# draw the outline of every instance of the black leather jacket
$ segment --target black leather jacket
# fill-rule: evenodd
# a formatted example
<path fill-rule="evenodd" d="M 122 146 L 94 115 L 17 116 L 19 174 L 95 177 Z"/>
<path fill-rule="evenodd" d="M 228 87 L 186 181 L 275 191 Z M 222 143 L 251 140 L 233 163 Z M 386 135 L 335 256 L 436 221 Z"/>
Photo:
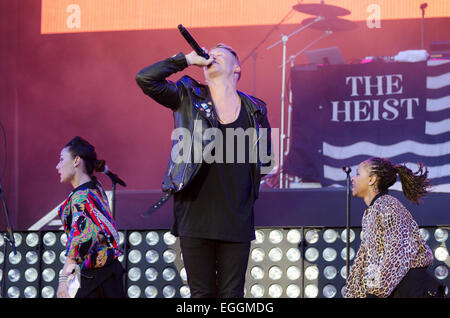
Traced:
<path fill-rule="evenodd" d="M 171 109 L 174 117 L 174 128 L 187 128 L 193 137 L 195 131 L 204 131 L 208 128 L 218 127 L 218 121 L 208 87 L 199 83 L 187 75 L 174 83 L 165 79 L 175 73 L 183 70 L 188 66 L 183 52 L 174 56 L 154 64 L 140 71 L 136 76 L 136 80 L 144 93 L 160 104 Z M 268 147 L 266 153 L 272 157 L 264 166 L 273 166 L 274 162 L 271 152 L 271 136 L 265 103 L 261 100 L 238 91 L 249 116 L 251 126 L 257 129 L 257 140 L 253 150 L 257 152 L 260 144 Z M 202 162 L 174 162 L 171 157 L 162 186 L 162 191 L 171 193 L 179 191 L 188 185 L 200 168 Z M 258 163 L 254 163 L 254 168 L 251 175 L 254 187 L 255 200 L 258 196 L 260 180 L 261 161 L 258 155 Z M 203 150 L 212 140 L 202 140 Z M 260 134 L 260 128 L 267 128 L 267 134 Z M 191 147 L 192 156 L 194 151 L 192 146 L 194 138 L 191 139 Z M 207 112 L 203 106 L 211 105 Z M 175 139 L 173 146 L 179 141 Z M 263 144 L 261 138 L 265 139 Z"/>

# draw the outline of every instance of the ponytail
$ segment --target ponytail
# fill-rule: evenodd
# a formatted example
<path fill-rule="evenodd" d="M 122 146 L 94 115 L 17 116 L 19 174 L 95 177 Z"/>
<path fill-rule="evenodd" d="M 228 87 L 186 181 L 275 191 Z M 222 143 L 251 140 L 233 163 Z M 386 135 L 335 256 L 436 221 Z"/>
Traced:
<path fill-rule="evenodd" d="M 97 172 L 104 172 L 106 164 L 105 160 L 96 160 L 94 164 L 94 170 Z"/>
<path fill-rule="evenodd" d="M 429 192 L 430 184 L 428 178 L 428 171 L 426 167 L 421 163 L 419 163 L 419 169 L 415 172 L 408 168 L 404 165 L 397 165 L 394 167 L 397 171 L 402 185 L 402 189 L 404 194 L 407 199 L 413 202 L 418 204 L 423 197 Z"/>
<path fill-rule="evenodd" d="M 419 203 L 421 199 L 429 192 L 430 184 L 428 178 L 428 169 L 420 162 L 418 171 L 414 173 L 404 165 L 393 165 L 388 159 L 382 158 L 374 157 L 367 160 L 368 163 L 371 169 L 371 173 L 377 176 L 377 187 L 378 191 L 383 192 L 387 191 L 389 187 L 393 185 L 397 179 L 397 174 L 399 175 L 402 186 L 403 193 L 407 199 L 415 203 Z"/>

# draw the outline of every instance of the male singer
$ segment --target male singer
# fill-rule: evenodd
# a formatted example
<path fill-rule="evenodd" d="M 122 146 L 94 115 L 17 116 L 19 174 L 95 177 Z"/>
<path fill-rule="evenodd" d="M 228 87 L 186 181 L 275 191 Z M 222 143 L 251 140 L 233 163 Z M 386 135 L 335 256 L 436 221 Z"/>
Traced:
<path fill-rule="evenodd" d="M 171 157 L 163 185 L 163 191 L 174 193 L 174 221 L 172 233 L 180 238 L 180 245 L 192 297 L 243 298 L 246 271 L 250 247 L 250 241 L 254 239 L 254 220 L 253 205 L 258 196 L 261 171 L 267 163 L 259 154 L 261 147 L 265 147 L 265 153 L 270 155 L 270 127 L 264 102 L 237 90 L 237 85 L 241 72 L 238 56 L 228 45 L 218 44 L 209 51 L 209 59 L 200 56 L 194 51 L 186 55 L 181 53 L 156 63 L 144 69 L 137 74 L 136 79 L 143 92 L 157 102 L 173 111 L 175 128 L 186 128 L 192 135 L 191 139 L 183 140 L 191 143 L 188 149 L 193 159 L 196 137 L 196 133 L 212 128 L 217 128 L 216 138 L 202 138 L 203 149 L 215 141 L 213 154 L 217 160 L 210 162 L 203 160 L 177 160 Z M 206 85 L 201 84 L 187 75 L 175 83 L 166 80 L 170 75 L 183 70 L 191 65 L 203 67 Z M 236 142 L 228 148 L 226 129 L 235 130 L 239 128 L 255 130 L 257 137 L 253 141 L 246 139 L 243 147 Z M 250 154 L 257 154 L 257 160 L 250 160 Z M 245 154 L 244 162 L 237 160 L 238 156 Z M 232 154 L 232 161 L 226 154 Z"/>

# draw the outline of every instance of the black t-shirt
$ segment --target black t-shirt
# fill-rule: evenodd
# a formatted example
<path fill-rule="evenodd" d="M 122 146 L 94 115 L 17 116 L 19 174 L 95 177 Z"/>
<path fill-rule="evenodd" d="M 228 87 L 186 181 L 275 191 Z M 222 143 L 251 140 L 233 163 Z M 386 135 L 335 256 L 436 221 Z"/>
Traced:
<path fill-rule="evenodd" d="M 175 219 L 172 233 L 177 236 L 184 236 L 236 242 L 247 242 L 254 239 L 254 225 L 253 200 L 251 173 L 252 165 L 249 161 L 249 149 L 250 141 L 249 137 L 245 137 L 245 162 L 240 163 L 238 155 L 242 153 L 243 149 L 238 149 L 237 137 L 234 137 L 234 160 L 226 160 L 227 129 L 242 128 L 244 131 L 250 127 L 249 117 L 242 102 L 238 118 L 235 122 L 225 125 L 219 124 L 219 128 L 222 132 L 223 138 L 223 163 L 215 162 L 209 164 L 204 161 L 198 173 L 187 187 L 174 195 L 174 209 Z"/>

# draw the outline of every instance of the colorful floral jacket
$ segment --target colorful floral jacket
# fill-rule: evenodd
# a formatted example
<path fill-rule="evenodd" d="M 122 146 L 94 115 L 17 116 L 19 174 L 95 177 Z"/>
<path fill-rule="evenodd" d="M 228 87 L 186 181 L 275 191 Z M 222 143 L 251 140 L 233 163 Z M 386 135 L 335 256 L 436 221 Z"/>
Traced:
<path fill-rule="evenodd" d="M 99 268 L 109 264 L 120 254 L 118 247 L 119 237 L 114 220 L 112 219 L 106 195 L 99 183 L 92 181 L 81 185 L 72 191 L 59 210 L 59 215 L 64 226 L 64 230 L 67 235 L 66 252 L 66 257 L 70 257 L 76 261 L 82 268 L 86 269 Z"/>

